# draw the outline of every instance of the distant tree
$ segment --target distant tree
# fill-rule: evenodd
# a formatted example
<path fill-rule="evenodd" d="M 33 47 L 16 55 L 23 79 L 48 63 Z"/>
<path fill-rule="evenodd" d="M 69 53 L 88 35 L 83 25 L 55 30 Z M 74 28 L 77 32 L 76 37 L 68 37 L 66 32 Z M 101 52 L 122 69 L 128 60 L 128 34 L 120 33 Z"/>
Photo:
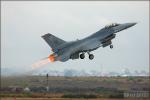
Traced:
<path fill-rule="evenodd" d="M 75 70 L 69 69 L 71 70 L 65 70 L 64 72 L 64 76 L 69 77 L 76 76 L 76 72 L 77 73 Z"/>

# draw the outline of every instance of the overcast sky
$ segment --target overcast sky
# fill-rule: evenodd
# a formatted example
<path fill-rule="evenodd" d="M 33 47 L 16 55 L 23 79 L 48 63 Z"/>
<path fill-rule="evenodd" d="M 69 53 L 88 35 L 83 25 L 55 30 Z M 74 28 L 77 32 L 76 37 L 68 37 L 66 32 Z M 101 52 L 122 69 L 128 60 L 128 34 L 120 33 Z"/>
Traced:
<path fill-rule="evenodd" d="M 118 23 L 136 22 L 139 23 L 130 28 L 125 30 L 118 33 L 116 37 L 113 41 L 114 48 L 112 50 L 108 47 L 104 48 L 100 48 L 92 52 L 95 56 L 94 60 L 89 60 L 87 53 L 85 60 L 70 60 L 66 62 L 60 62 L 50 63 L 44 66 L 45 69 L 62 71 L 65 69 L 72 69 L 90 71 L 90 70 L 105 71 L 114 71 L 119 72 L 127 68 L 132 71 L 136 70 L 140 71 L 142 70 L 149 71 L 149 1 L 86 1 L 49 1 L 11 1 L 2 1 L 1 6 L 1 41 L 1 64 L 2 68 L 16 68 L 24 70 L 25 69 L 30 69 L 30 65 L 35 62 L 51 54 L 52 52 L 50 48 L 47 44 L 40 36 L 49 33 L 67 41 L 70 41 L 83 38 L 90 35 L 104 27 L 104 26 L 113 22 Z"/>

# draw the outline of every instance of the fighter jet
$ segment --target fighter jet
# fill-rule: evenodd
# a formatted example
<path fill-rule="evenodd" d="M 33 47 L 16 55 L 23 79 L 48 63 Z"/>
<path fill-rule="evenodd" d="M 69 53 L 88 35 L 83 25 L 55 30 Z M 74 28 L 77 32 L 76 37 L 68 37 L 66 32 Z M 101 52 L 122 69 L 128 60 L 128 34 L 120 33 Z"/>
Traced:
<path fill-rule="evenodd" d="M 88 53 L 90 61 L 91 60 L 95 57 L 93 56 L 95 55 L 91 54 L 91 51 L 98 49 L 100 47 L 105 47 L 110 46 L 111 50 L 113 48 L 112 41 L 112 39 L 114 39 L 116 35 L 115 33 L 119 32 L 135 25 L 137 23 L 129 23 L 121 24 L 113 23 L 111 24 L 106 26 L 98 31 L 87 37 L 80 40 L 77 40 L 68 42 L 61 39 L 49 33 L 42 36 L 42 37 L 48 44 L 51 48 L 53 52 L 53 54 L 52 54 L 48 57 L 51 62 L 58 61 L 64 62 L 69 60 L 70 59 L 84 59 L 85 57 L 85 53 Z"/>

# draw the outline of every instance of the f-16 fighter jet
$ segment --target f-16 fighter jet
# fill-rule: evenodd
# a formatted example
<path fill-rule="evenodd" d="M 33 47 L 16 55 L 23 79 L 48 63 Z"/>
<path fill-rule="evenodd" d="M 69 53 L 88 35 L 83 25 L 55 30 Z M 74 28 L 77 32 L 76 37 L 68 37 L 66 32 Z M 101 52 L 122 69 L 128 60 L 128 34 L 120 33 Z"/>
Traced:
<path fill-rule="evenodd" d="M 42 37 L 48 44 L 51 48 L 53 52 L 53 54 L 52 54 L 48 57 L 51 62 L 58 61 L 64 62 L 69 60 L 70 59 L 84 59 L 85 57 L 85 53 L 88 53 L 90 61 L 91 60 L 95 57 L 93 56 L 95 55 L 91 54 L 91 51 L 98 49 L 99 47 L 103 47 L 110 46 L 111 50 L 113 47 L 112 42 L 111 40 L 115 38 L 116 34 L 115 33 L 119 32 L 128 28 L 135 25 L 137 23 L 130 23 L 120 24 L 114 23 L 110 25 L 108 25 L 98 31 L 87 37 L 83 39 L 69 42 L 63 40 L 49 33 L 42 36 Z"/>

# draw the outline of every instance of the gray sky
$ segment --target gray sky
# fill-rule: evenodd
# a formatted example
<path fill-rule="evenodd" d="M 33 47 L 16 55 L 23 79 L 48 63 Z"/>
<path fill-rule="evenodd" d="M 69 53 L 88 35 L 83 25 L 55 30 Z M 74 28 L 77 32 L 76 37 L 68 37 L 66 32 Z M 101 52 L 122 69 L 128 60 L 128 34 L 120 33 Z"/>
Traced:
<path fill-rule="evenodd" d="M 47 44 L 40 36 L 47 33 L 51 33 L 56 36 L 68 41 L 76 40 L 77 38 L 81 39 L 92 34 L 102 28 L 106 25 L 114 22 L 118 23 L 137 22 L 138 24 L 128 29 L 118 33 L 115 39 L 112 41 L 114 46 L 112 50 L 108 47 L 104 48 L 100 48 L 97 50 L 92 52 L 95 56 L 95 60 L 89 60 L 87 54 L 85 60 L 70 60 L 66 62 L 61 62 L 49 63 L 43 67 L 49 70 L 58 70 L 60 71 L 66 69 L 86 70 L 88 71 L 93 70 L 102 71 L 114 71 L 119 72 L 126 68 L 132 71 L 137 70 L 143 70 L 148 71 L 149 67 L 149 1 L 86 1 L 49 1 L 12 1 L 2 1 L 1 18 L 1 40 L 2 68 L 16 68 L 24 70 L 25 69 L 30 69 L 29 65 L 37 61 L 42 58 L 46 57 L 52 53 L 50 48 Z"/>

